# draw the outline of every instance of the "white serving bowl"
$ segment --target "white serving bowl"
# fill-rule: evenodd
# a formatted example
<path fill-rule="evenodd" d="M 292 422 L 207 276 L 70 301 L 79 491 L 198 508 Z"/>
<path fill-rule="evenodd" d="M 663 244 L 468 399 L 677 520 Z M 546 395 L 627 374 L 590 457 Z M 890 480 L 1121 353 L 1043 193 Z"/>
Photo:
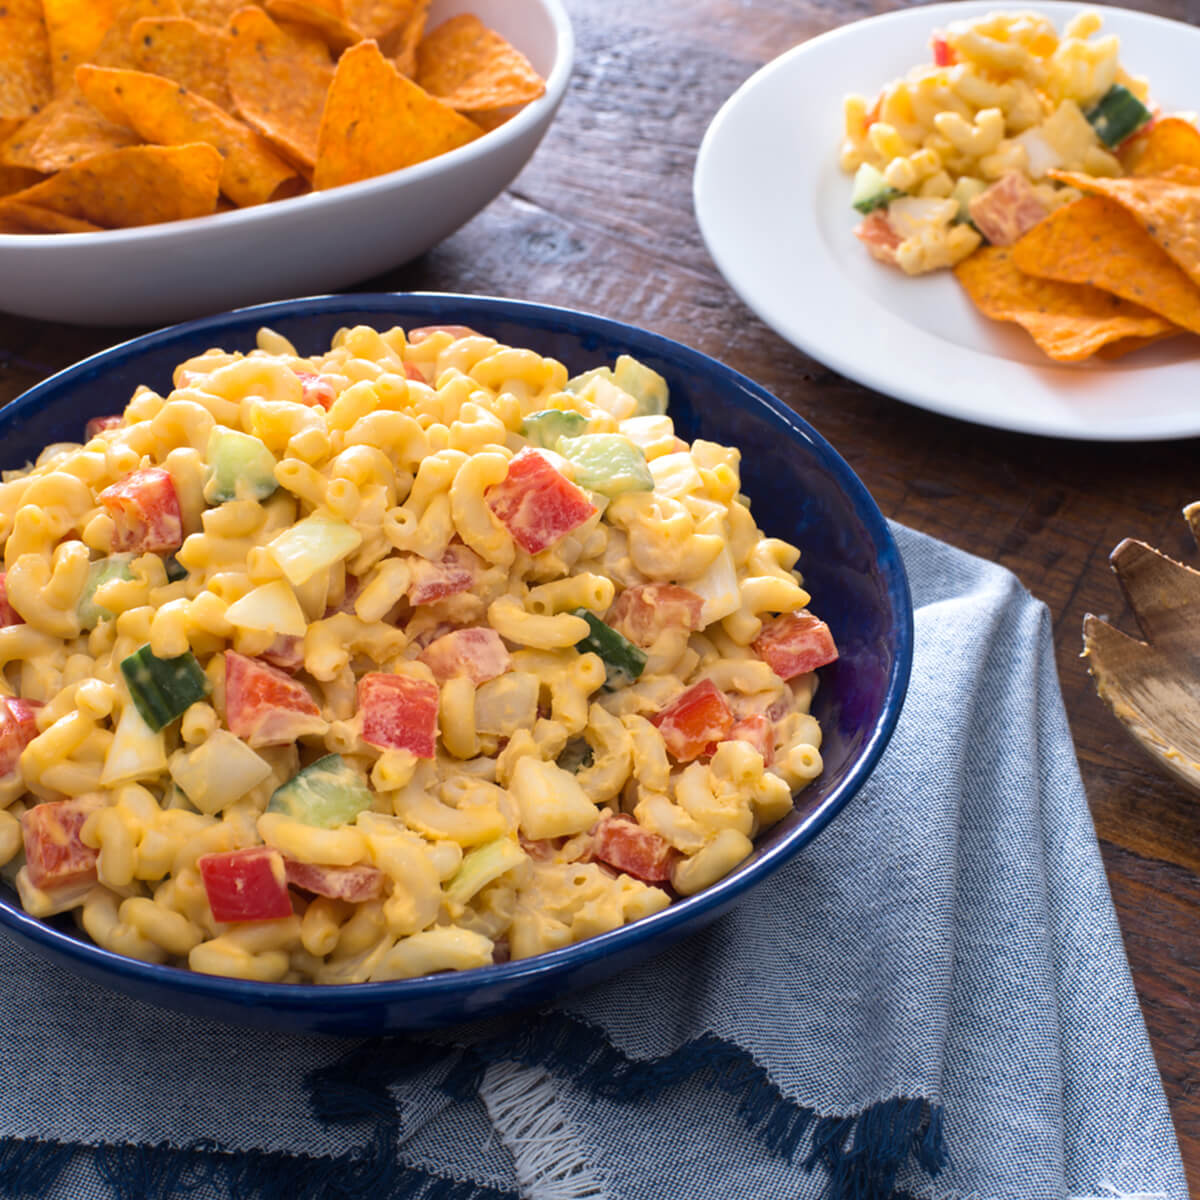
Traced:
<path fill-rule="evenodd" d="M 561 0 L 433 0 L 429 28 L 460 11 L 473 12 L 517 47 L 546 79 L 546 93 L 499 128 L 458 149 L 406 169 L 342 187 L 196 219 L 96 233 L 44 235 L 0 235 L 0 311 L 59 322 L 96 325 L 149 324 L 157 326 L 254 303 L 343 288 L 410 261 L 456 230 L 495 198 L 519 172 L 542 139 L 565 92 L 573 60 L 574 38 Z"/>

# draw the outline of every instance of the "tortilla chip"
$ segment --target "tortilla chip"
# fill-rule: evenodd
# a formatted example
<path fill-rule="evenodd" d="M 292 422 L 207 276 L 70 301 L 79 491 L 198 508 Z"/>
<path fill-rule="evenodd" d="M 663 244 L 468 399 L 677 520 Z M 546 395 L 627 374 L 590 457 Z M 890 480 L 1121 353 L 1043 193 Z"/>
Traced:
<path fill-rule="evenodd" d="M 272 17 L 280 21 L 292 21 L 316 30 L 334 51 L 339 52 L 361 41 L 359 33 L 344 20 L 340 0 L 267 0 L 265 7 Z"/>
<path fill-rule="evenodd" d="M 1134 135 L 1121 149 L 1119 156 L 1127 173 L 1136 176 L 1159 175 L 1172 166 L 1185 165 L 1200 167 L 1200 131 L 1187 120 L 1177 117 L 1166 117 L 1156 121 L 1146 129 Z"/>
<path fill-rule="evenodd" d="M 407 14 L 402 21 L 377 38 L 382 52 L 392 60 L 397 69 L 410 78 L 415 77 L 417 48 L 425 32 L 430 0 L 412 0 Z"/>
<path fill-rule="evenodd" d="M 41 173 L 21 167 L 11 167 L 0 165 L 0 197 L 4 197 L 25 189 L 42 180 L 43 176 Z"/>
<path fill-rule="evenodd" d="M 1150 177 L 1100 178 L 1060 171 L 1049 171 L 1051 176 L 1084 192 L 1108 197 L 1123 207 L 1194 282 L 1200 283 L 1200 168 L 1178 166 L 1171 169 L 1172 178 Z"/>
<path fill-rule="evenodd" d="M 213 145 L 222 155 L 221 191 L 241 207 L 261 203 L 284 194 L 292 194 L 302 186 L 294 170 L 273 153 L 251 128 L 206 100 L 162 77 L 135 71 L 84 66 L 76 74 L 81 89 L 90 102 L 111 120 L 123 120 L 146 141 L 162 145 L 180 145 L 200 141 Z"/>
<path fill-rule="evenodd" d="M 1174 328 L 1165 318 L 1090 286 L 1040 279 L 1024 274 L 1014 265 L 1011 247 L 983 247 L 954 268 L 955 274 L 980 312 L 991 319 L 1014 322 L 1022 326 L 1049 357 L 1063 363 L 1085 360 L 1106 344 L 1129 337 L 1146 338 L 1168 333 Z"/>
<path fill-rule="evenodd" d="M 450 18 L 426 35 L 417 48 L 416 83 L 458 111 L 485 111 L 528 102 L 542 95 L 545 89 L 544 81 L 521 52 L 469 12 Z"/>
<path fill-rule="evenodd" d="M 1098 195 L 1089 195 L 1057 209 L 1037 224 L 1012 247 L 1014 265 L 1023 272 L 1041 278 L 1094 286 L 1144 307 L 1189 330 L 1200 333 L 1200 290 L 1130 214 L 1114 201 Z"/>
<path fill-rule="evenodd" d="M 49 40 L 51 63 L 55 94 L 60 95 L 69 90 L 77 65 L 92 61 L 120 7 L 119 0 L 43 0 L 46 28 Z"/>
<path fill-rule="evenodd" d="M 182 15 L 177 0 L 123 0 L 122 5 L 91 60 L 92 65 L 130 69 L 138 69 L 131 45 L 131 32 L 138 20 L 159 18 Z"/>
<path fill-rule="evenodd" d="M 224 29 L 231 17 L 240 9 L 245 6 L 246 0 L 180 0 L 181 14 L 202 23 Z"/>
<path fill-rule="evenodd" d="M 100 232 L 101 227 L 80 219 L 48 209 L 11 199 L 0 199 L 0 233 L 21 234 L 87 232 Z"/>
<path fill-rule="evenodd" d="M 111 151 L 62 170 L 50 178 L 0 203 L 1 207 L 12 203 L 34 205 L 105 227 L 114 228 L 157 223 L 207 215 L 214 212 L 223 163 L 219 152 L 205 142 L 178 146 L 138 146 Z"/>
<path fill-rule="evenodd" d="M 108 121 L 84 97 L 76 86 L 51 101 L 42 111 L 23 125 L 18 133 L 0 148 L 0 162 L 46 173 L 52 172 L 106 151 L 138 144 L 141 140 L 129 127 Z"/>
<path fill-rule="evenodd" d="M 142 18 L 132 25 L 129 37 L 132 55 L 137 69 L 173 80 L 228 112 L 236 111 L 227 80 L 226 57 L 231 41 L 227 33 L 186 17 Z"/>
<path fill-rule="evenodd" d="M 334 70 L 325 42 L 295 25 L 284 31 L 261 9 L 247 7 L 233 17 L 228 58 L 229 85 L 237 108 L 245 120 L 289 159 L 311 170 L 316 160 L 321 117 Z"/>
<path fill-rule="evenodd" d="M 52 98 L 53 84 L 48 35 L 40 0 L 6 0 L 0 7 L 0 137 L 12 132 L 3 128 L 8 120 L 22 120 L 34 114 Z"/>
<path fill-rule="evenodd" d="M 356 30 L 362 38 L 376 39 L 385 53 L 387 38 L 396 31 L 407 26 L 418 13 L 423 21 L 431 0 L 342 0 L 341 10 L 346 23 Z"/>
<path fill-rule="evenodd" d="M 313 186 L 322 189 L 359 181 L 418 163 L 466 144 L 482 134 L 478 127 L 399 73 L 383 55 L 374 41 L 364 41 L 344 53 L 338 62 L 322 116 Z"/>
<path fill-rule="evenodd" d="M 1146 337 L 1130 337 L 1111 342 L 1100 348 L 1097 352 L 1097 357 L 1109 361 L 1118 359 L 1152 344 L 1181 335 L 1183 331 L 1178 329 L 1174 329 L 1154 336 Z"/>

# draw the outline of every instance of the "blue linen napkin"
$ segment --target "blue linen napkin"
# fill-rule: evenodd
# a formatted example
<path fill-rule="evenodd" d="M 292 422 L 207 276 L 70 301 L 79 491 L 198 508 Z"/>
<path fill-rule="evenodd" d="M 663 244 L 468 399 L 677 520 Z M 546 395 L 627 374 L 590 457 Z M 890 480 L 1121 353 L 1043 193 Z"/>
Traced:
<path fill-rule="evenodd" d="M 186 1019 L 92 987 L 0 937 L 0 1187 L 5 1198 L 159 1200 L 181 1196 L 249 1200 L 411 1197 L 432 1200 L 688 1200 L 731 1197 L 973 1197 L 1020 1200 L 1126 1196 L 1186 1199 L 1178 1148 L 1129 973 L 1063 711 L 1046 610 L 1005 570 L 895 525 L 916 602 L 916 652 L 909 696 L 893 742 L 867 787 L 797 859 L 715 924 L 659 958 L 540 1014 L 419 1036 L 361 1041 L 275 1035 Z"/>

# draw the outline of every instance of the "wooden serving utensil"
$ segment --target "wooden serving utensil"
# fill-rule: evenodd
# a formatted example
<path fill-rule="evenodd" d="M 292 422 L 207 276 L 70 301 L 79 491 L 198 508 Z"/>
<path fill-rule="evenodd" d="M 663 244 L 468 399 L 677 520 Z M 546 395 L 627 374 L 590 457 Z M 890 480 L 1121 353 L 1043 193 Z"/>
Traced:
<path fill-rule="evenodd" d="M 1200 792 L 1200 572 L 1172 559 L 1139 540 L 1125 539 L 1115 548 L 1109 558 L 1145 640 L 1129 637 L 1089 612 L 1083 624 L 1084 655 L 1098 693 L 1135 740 L 1171 775 Z M 1183 510 L 1194 537 L 1200 545 L 1200 501 Z"/>

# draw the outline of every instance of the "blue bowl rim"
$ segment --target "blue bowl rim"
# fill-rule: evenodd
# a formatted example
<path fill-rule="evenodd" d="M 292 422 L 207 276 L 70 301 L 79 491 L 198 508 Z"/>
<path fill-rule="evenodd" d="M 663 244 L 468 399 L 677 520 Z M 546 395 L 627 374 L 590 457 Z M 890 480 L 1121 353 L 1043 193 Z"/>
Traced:
<path fill-rule="evenodd" d="M 681 364 L 706 371 L 764 404 L 812 447 L 836 477 L 873 542 L 896 618 L 896 644 L 879 720 L 849 772 L 813 812 L 777 845 L 759 850 L 747 862 L 709 888 L 642 919 L 575 944 L 517 961 L 405 980 L 333 985 L 258 982 L 198 973 L 169 965 L 147 963 L 108 951 L 27 914 L 0 895 L 0 924 L 54 953 L 77 961 L 83 966 L 163 989 L 225 1004 L 262 1006 L 316 1015 L 335 1022 L 340 1012 L 349 1016 L 365 1005 L 401 1005 L 406 1000 L 426 1002 L 496 985 L 514 986 L 532 979 L 567 974 L 656 936 L 663 937 L 729 903 L 779 869 L 824 829 L 866 782 L 891 738 L 903 704 L 911 671 L 914 632 L 911 593 L 898 548 L 878 505 L 846 461 L 816 429 L 759 384 L 712 357 L 665 336 L 609 318 L 561 306 L 507 298 L 443 292 L 345 293 L 261 303 L 168 326 L 97 352 L 36 384 L 0 410 L 0 431 L 76 381 L 147 350 L 200 334 L 269 323 L 275 318 L 348 312 L 402 315 L 403 306 L 419 304 L 431 323 L 470 308 L 519 322 L 537 316 L 570 333 L 593 333 L 648 348 Z"/>

